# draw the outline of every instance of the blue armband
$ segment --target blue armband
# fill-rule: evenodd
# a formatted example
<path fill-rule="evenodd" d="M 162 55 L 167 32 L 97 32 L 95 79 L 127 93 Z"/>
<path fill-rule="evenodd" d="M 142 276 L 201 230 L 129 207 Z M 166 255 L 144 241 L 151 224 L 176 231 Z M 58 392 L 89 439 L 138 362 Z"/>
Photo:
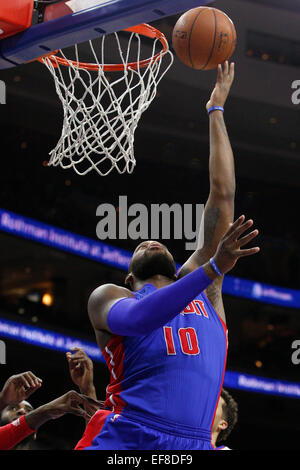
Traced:
<path fill-rule="evenodd" d="M 211 258 L 210 261 L 210 263 L 213 269 L 216 273 L 219 276 L 223 276 L 222 272 L 220 271 L 213 258 Z"/>
<path fill-rule="evenodd" d="M 223 112 L 224 114 L 224 108 L 220 106 L 213 106 L 211 107 L 207 110 L 208 114 L 209 115 L 212 111 L 219 110 Z"/>

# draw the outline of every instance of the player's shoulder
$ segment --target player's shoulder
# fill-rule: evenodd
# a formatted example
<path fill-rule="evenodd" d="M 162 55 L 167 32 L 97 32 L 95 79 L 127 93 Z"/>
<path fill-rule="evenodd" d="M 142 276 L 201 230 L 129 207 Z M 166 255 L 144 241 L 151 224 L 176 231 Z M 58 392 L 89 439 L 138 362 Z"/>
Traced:
<path fill-rule="evenodd" d="M 88 311 L 89 317 L 94 328 L 98 330 L 107 330 L 107 315 L 110 308 L 118 301 L 125 298 L 134 297 L 131 291 L 123 287 L 118 286 L 114 284 L 105 284 L 96 288 L 91 294 L 88 300 Z"/>
<path fill-rule="evenodd" d="M 111 283 L 105 284 L 99 286 L 91 292 L 89 299 L 89 302 L 92 302 L 96 300 L 111 298 L 132 297 L 132 293 L 129 289 Z"/>

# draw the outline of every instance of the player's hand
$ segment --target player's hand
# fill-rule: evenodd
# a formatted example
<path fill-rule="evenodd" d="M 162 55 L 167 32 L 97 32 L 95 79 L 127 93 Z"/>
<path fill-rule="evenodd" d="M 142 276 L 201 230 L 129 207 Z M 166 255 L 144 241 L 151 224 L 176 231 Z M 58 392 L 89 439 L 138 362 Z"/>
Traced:
<path fill-rule="evenodd" d="M 240 249 L 243 247 L 255 238 L 259 234 L 258 230 L 254 230 L 247 234 L 242 236 L 253 224 L 252 219 L 245 221 L 245 217 L 243 214 L 234 222 L 222 238 L 218 246 L 214 259 L 221 272 L 225 274 L 233 268 L 239 258 L 252 255 L 257 253 L 260 251 L 260 247 L 256 247 L 245 249 Z"/>
<path fill-rule="evenodd" d="M 42 380 L 34 375 L 31 371 L 26 372 L 11 376 L 6 382 L 0 394 L 0 399 L 1 407 L 3 408 L 8 405 L 15 405 L 26 399 L 33 393 L 42 386 Z"/>
<path fill-rule="evenodd" d="M 94 391 L 93 376 L 93 363 L 91 359 L 87 356 L 83 349 L 76 347 L 71 349 L 72 353 L 67 351 L 66 356 L 68 362 L 70 375 L 72 380 L 74 384 L 78 386 L 81 392 L 85 394 L 94 396 L 94 393 L 90 393 Z"/>
<path fill-rule="evenodd" d="M 206 110 L 213 106 L 219 106 L 224 107 L 227 98 L 232 84 L 234 79 L 234 67 L 235 65 L 233 61 L 230 65 L 227 60 L 222 67 L 221 63 L 218 65 L 217 74 L 217 81 L 214 89 L 211 95 L 210 99 L 206 105 Z"/>
<path fill-rule="evenodd" d="M 96 401 L 77 393 L 76 391 L 70 391 L 58 398 L 29 412 L 24 418 L 31 429 L 36 430 L 44 423 L 52 419 L 56 419 L 68 413 L 85 418 L 87 421 L 92 417 L 93 413 L 87 412 L 84 408 L 91 405 L 91 399 L 93 402 L 93 406 L 95 410 L 99 409 L 102 406 Z"/>
<path fill-rule="evenodd" d="M 62 416 L 67 413 L 69 413 L 88 419 L 91 417 L 83 407 L 90 404 L 86 397 L 72 390 L 68 392 L 60 397 L 42 406 L 43 412 L 47 417 L 49 419 L 56 419 Z"/>

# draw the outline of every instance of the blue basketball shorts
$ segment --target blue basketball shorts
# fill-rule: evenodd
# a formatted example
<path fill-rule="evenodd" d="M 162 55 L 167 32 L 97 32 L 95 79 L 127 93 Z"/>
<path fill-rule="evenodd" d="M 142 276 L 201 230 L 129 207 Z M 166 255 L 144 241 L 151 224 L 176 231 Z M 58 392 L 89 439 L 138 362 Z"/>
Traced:
<path fill-rule="evenodd" d="M 107 410 L 99 410 L 92 418 L 88 424 L 82 438 L 75 447 L 75 450 L 215 450 L 211 443 L 211 432 L 207 430 L 192 430 L 185 427 L 181 427 L 164 423 L 158 419 L 153 420 L 139 414 L 121 412 L 121 415 Z"/>

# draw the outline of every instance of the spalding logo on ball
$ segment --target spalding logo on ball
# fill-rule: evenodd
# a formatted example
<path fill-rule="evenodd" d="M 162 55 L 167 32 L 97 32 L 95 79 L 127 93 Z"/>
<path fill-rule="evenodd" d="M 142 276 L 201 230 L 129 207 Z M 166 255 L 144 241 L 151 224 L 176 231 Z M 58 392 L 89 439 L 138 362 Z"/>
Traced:
<path fill-rule="evenodd" d="M 174 49 L 179 59 L 188 66 L 198 70 L 208 70 L 215 69 L 219 65 L 230 59 L 236 47 L 236 31 L 232 20 L 223 12 L 217 9 L 208 7 L 199 7 L 190 10 L 183 14 L 178 20 L 173 30 L 172 41 Z"/>

